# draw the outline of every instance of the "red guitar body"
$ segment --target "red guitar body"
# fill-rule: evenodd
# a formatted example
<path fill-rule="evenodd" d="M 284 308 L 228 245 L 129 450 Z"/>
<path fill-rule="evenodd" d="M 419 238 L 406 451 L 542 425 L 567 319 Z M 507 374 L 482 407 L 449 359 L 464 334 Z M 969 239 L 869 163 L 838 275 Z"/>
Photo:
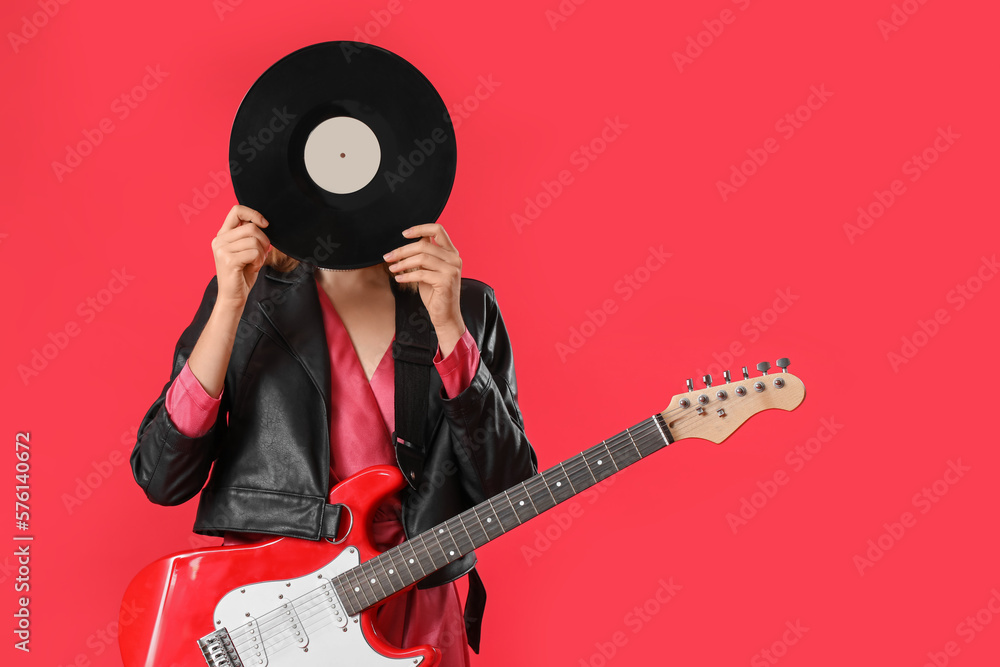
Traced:
<path fill-rule="evenodd" d="M 376 465 L 344 481 L 333 490 L 331 502 L 348 506 L 353 519 L 341 544 L 283 537 L 252 545 L 211 547 L 174 554 L 160 559 L 140 571 L 128 586 L 121 606 L 119 643 L 124 667 L 195 667 L 231 665 L 284 667 L 417 665 L 433 667 L 439 663 L 439 652 L 426 644 L 406 651 L 387 644 L 372 624 L 379 605 L 350 617 L 336 606 L 336 595 L 328 595 L 330 578 L 377 555 L 369 534 L 373 513 L 386 497 L 402 488 L 405 482 L 397 468 Z M 212 641 L 205 638 L 216 633 Z"/>

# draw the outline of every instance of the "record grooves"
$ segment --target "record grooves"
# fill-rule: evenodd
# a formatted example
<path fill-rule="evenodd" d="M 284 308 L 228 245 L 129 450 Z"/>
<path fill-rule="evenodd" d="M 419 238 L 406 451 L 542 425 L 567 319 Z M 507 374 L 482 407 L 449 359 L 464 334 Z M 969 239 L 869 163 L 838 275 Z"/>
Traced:
<path fill-rule="evenodd" d="M 367 44 L 334 41 L 311 45 L 288 54 L 266 70 L 248 90 L 235 116 L 230 143 L 230 169 L 237 201 L 260 212 L 270 223 L 266 233 L 274 246 L 291 257 L 325 268 L 358 268 L 380 263 L 384 253 L 406 241 L 399 232 L 408 227 L 437 220 L 451 192 L 456 169 L 456 145 L 453 127 L 445 104 L 426 77 L 404 59 L 380 47 Z M 238 149 L 248 136 L 269 139 L 260 151 L 247 157 Z M 276 115 L 286 122 L 274 125 Z"/>

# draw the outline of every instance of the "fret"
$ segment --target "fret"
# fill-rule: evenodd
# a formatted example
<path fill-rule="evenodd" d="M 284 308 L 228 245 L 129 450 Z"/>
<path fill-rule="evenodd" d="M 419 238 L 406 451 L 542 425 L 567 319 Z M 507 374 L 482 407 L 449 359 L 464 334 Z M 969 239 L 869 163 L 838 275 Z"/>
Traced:
<path fill-rule="evenodd" d="M 401 556 L 400 551 L 397 547 L 388 550 L 379 556 L 383 559 L 383 564 L 387 569 L 387 573 L 390 577 L 389 581 L 395 590 L 401 590 L 413 582 Z"/>
<path fill-rule="evenodd" d="M 481 510 L 477 508 L 476 512 L 477 516 L 484 527 L 490 539 L 494 539 L 505 533 L 506 529 L 502 524 L 500 519 L 491 500 L 487 500 L 485 505 L 483 505 Z"/>
<path fill-rule="evenodd" d="M 540 476 L 534 476 L 525 482 L 510 489 L 506 492 L 511 502 L 520 525 L 538 514 L 527 488 L 529 484 L 536 485 Z"/>
<path fill-rule="evenodd" d="M 435 571 L 449 562 L 444 548 L 435 531 L 431 530 L 426 532 L 421 536 L 431 535 L 433 542 L 428 546 L 426 537 L 421 538 L 426 550 L 426 551 L 434 567 Z M 441 562 L 439 563 L 437 557 L 440 552 Z"/>
<path fill-rule="evenodd" d="M 392 562 L 391 557 L 381 554 L 371 560 L 377 561 L 377 564 L 382 573 L 386 582 L 390 587 L 392 591 L 397 591 L 402 590 L 406 586 Z"/>
<path fill-rule="evenodd" d="M 563 467 L 575 493 L 579 493 L 597 483 L 596 479 L 590 470 L 582 453 L 581 453 L 564 462 Z"/>
<path fill-rule="evenodd" d="M 418 555 L 415 550 L 411 539 L 399 545 L 400 553 L 402 555 L 404 564 L 410 572 L 413 582 L 421 579 L 429 573 L 428 571 L 423 569 L 419 561 Z M 405 553 L 408 548 L 409 553 Z"/>
<path fill-rule="evenodd" d="M 464 554 L 469 553 L 486 542 L 477 542 L 470 533 L 463 518 L 463 512 L 447 522 L 450 524 L 458 523 L 457 528 L 461 528 L 461 532 L 452 532 L 461 553 Z"/>
<path fill-rule="evenodd" d="M 609 439 L 610 445 L 608 448 L 616 467 L 620 470 L 639 460 L 639 455 L 629 436 L 627 440 L 625 439 L 626 432 L 622 432 Z"/>
<path fill-rule="evenodd" d="M 570 490 L 572 491 L 572 495 L 578 494 L 578 491 L 573 483 L 571 478 L 565 467 L 565 462 L 561 462 L 559 466 L 563 473 L 566 479 L 570 486 Z"/>
<path fill-rule="evenodd" d="M 347 581 L 351 594 L 357 602 L 357 611 L 366 608 L 375 602 L 374 598 L 368 595 L 367 588 L 363 586 L 360 569 L 356 567 L 344 574 L 347 575 Z"/>
<path fill-rule="evenodd" d="M 572 497 L 575 493 L 569 480 L 561 464 L 546 473 L 548 487 L 550 492 L 554 496 L 556 503 L 560 503 Z"/>
<path fill-rule="evenodd" d="M 501 515 L 497 515 L 497 519 L 501 524 L 505 532 L 510 530 L 512 528 L 516 528 L 521 525 L 521 520 L 517 518 L 517 510 L 514 506 L 514 501 L 510 499 L 509 489 L 503 492 L 503 496 L 507 500 L 507 504 L 510 505 L 510 516 L 506 517 Z"/>
<path fill-rule="evenodd" d="M 547 481 L 545 473 L 533 477 L 523 483 L 524 488 L 529 499 L 535 511 L 535 514 L 539 514 L 555 506 L 556 501 L 548 487 Z"/>
<path fill-rule="evenodd" d="M 461 556 L 461 551 L 456 541 L 447 524 L 437 526 L 434 533 L 446 556 L 449 562 Z"/>
<path fill-rule="evenodd" d="M 637 460 L 641 459 L 643 455 L 635 441 L 630 429 L 626 428 L 624 432 L 628 436 L 631 443 L 636 452 Z"/>
<path fill-rule="evenodd" d="M 382 597 L 386 597 L 391 593 L 387 593 L 375 569 L 374 562 L 375 559 L 371 559 L 362 564 L 362 570 L 366 575 L 366 584 L 377 597 L 380 592 Z M 375 589 L 377 585 L 378 590 Z"/>
<path fill-rule="evenodd" d="M 618 469 L 605 442 L 586 451 L 583 455 L 592 474 L 596 480 L 601 481 L 609 477 L 618 471 Z"/>
<path fill-rule="evenodd" d="M 350 570 L 333 579 L 336 592 L 341 601 L 344 606 L 356 610 L 364 607 L 357 597 L 348 581 Z"/>
<path fill-rule="evenodd" d="M 489 542 L 492 538 L 486 528 L 480 515 L 480 509 L 478 505 L 463 513 L 460 517 L 469 517 L 472 528 L 476 535 L 473 539 L 476 548 Z M 463 518 L 463 526 L 467 525 Z M 468 533 L 468 527 L 466 529 Z"/>
<path fill-rule="evenodd" d="M 579 470 L 579 476 L 584 479 L 580 482 L 582 488 L 588 488 L 591 486 L 596 485 L 599 481 L 591 469 L 591 466 L 587 459 L 586 453 L 582 452 L 573 459 L 579 459 L 582 463 Z"/>

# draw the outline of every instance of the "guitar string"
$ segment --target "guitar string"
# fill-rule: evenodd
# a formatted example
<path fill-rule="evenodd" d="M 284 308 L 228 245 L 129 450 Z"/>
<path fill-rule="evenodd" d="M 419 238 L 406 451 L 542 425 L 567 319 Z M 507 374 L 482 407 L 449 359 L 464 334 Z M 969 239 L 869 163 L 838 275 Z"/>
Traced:
<path fill-rule="evenodd" d="M 631 465 L 649 454 L 642 454 L 638 447 L 638 443 L 634 443 L 634 437 L 629 437 L 626 442 L 626 436 L 633 435 L 641 437 L 647 435 L 653 430 L 660 431 L 659 427 L 655 419 L 656 415 L 653 415 L 652 417 L 613 436 L 602 443 L 607 449 L 609 454 L 614 462 L 615 453 L 621 453 L 631 446 L 635 447 L 640 458 L 626 465 Z M 296 609 L 296 614 L 298 617 L 300 622 L 305 626 L 307 620 L 314 618 L 316 614 L 311 612 L 306 604 L 316 597 L 323 598 L 322 591 L 322 587 L 318 587 L 310 593 L 307 593 L 292 601 L 290 603 L 298 602 Z M 571 460 L 570 465 L 560 464 L 549 470 L 552 471 L 561 466 L 564 474 L 572 487 L 572 482 L 570 477 L 573 476 L 587 468 L 596 483 L 597 478 L 594 476 L 589 464 L 586 460 L 586 457 L 582 454 L 572 457 Z M 261 634 L 259 635 L 264 637 L 264 633 L 271 629 L 268 626 L 269 621 L 272 626 L 286 621 L 278 619 L 282 616 L 281 611 L 284 607 L 282 607 L 265 614 L 258 619 L 258 630 Z M 521 525 L 523 523 L 517 513 L 513 508 L 508 512 L 504 510 L 497 511 L 491 507 L 496 515 L 502 526 L 504 518 L 513 518 L 518 522 L 517 525 Z M 540 514 L 534 507 L 534 502 L 531 498 L 532 491 L 537 491 L 541 489 L 536 487 L 535 489 L 529 489 L 526 484 L 520 486 L 523 489 L 537 514 L 529 518 L 529 520 Z M 463 528 L 475 546 L 475 541 L 472 537 L 471 533 L 469 533 L 464 521 L 460 518 L 461 514 L 451 519 L 458 518 Z M 664 415 L 671 414 L 682 410 L 686 410 L 686 408 L 676 408 L 672 409 L 669 409 L 659 414 Z M 350 568 L 352 569 L 335 577 L 335 579 L 341 579 L 343 583 L 348 583 L 347 578 L 342 576 L 348 572 L 357 568 Z M 456 547 L 458 546 L 457 542 L 451 534 L 452 528 L 451 526 L 445 526 L 449 531 L 452 541 Z M 435 568 L 433 571 L 440 568 L 436 567 L 432 556 L 428 553 L 430 565 Z M 382 560 L 389 560 L 389 562 L 394 564 L 392 558 L 380 560 L 379 564 L 382 566 L 383 571 L 386 571 Z M 246 635 L 250 630 L 244 626 L 242 634 Z M 419 553 L 414 548 L 413 550 L 416 556 L 422 561 Z M 544 485 L 551 495 L 551 491 L 548 487 L 548 482 L 544 482 L 543 487 Z M 390 590 L 396 590 L 391 582 L 387 582 L 390 586 Z M 481 517 L 477 516 L 479 511 L 475 512 L 477 520 L 481 523 Z M 483 537 L 489 537 L 484 528 Z M 324 610 L 327 615 L 331 614 L 330 610 L 324 609 Z M 692 418 L 698 417 L 697 413 L 692 413 Z M 613 442 L 615 438 L 620 439 L 621 442 Z M 424 550 L 428 551 L 425 543 L 423 546 Z M 233 635 L 240 635 L 239 630 Z M 682 420 L 687 423 L 690 419 L 686 419 Z M 266 639 L 262 640 L 266 647 Z M 673 423 L 675 424 L 679 423 L 676 419 Z M 553 507 L 561 501 L 558 501 L 552 506 Z M 552 508 L 550 507 L 545 510 L 542 510 L 543 512 Z M 314 605 L 315 607 L 319 607 L 321 605 Z M 616 463 L 616 468 L 620 469 Z M 330 580 L 331 585 L 334 580 Z M 509 495 L 508 497 L 508 502 L 510 502 Z M 269 619 L 272 616 L 276 618 Z M 244 641 L 253 641 L 252 639 Z M 662 436 L 662 432 L 660 432 L 661 438 Z M 410 586 L 415 582 L 411 582 Z M 555 500 L 554 495 L 552 500 Z M 403 579 L 400 575 L 400 579 L 403 580 Z M 294 639 L 292 644 L 295 644 Z M 473 529 L 475 529 L 473 523 Z M 506 529 L 504 532 L 508 532 Z M 439 567 L 445 567 L 443 565 Z M 410 574 L 412 578 L 412 572 Z M 361 601 L 359 597 L 359 602 Z M 527 480 L 531 481 L 535 480 Z"/>
<path fill-rule="evenodd" d="M 315 607 L 323 607 L 326 613 L 321 616 L 318 612 L 305 615 L 299 612 L 300 623 L 294 625 L 300 625 L 305 638 L 309 638 L 311 633 L 325 625 L 335 624 L 333 611 L 324 606 L 322 601 Z M 265 641 L 265 655 L 272 656 L 287 648 L 299 648 L 300 644 L 292 633 L 295 628 L 291 627 L 280 632 L 276 637 L 272 635 L 271 645 L 267 646 Z M 237 648 L 238 652 L 242 654 L 242 650 Z M 311 623 L 314 619 L 317 623 Z"/>
<path fill-rule="evenodd" d="M 630 438 L 626 437 L 630 434 L 641 437 L 647 435 L 654 430 L 659 431 L 658 425 L 655 422 L 655 415 L 654 417 L 611 437 L 609 440 L 602 443 L 606 446 L 613 460 L 616 453 L 621 453 L 625 450 L 633 446 L 634 437 Z M 578 460 L 569 466 L 563 466 L 564 474 L 573 475 L 582 471 L 584 467 L 590 467 L 584 458 L 574 457 Z M 498 519 L 502 522 L 504 518 L 513 518 L 517 520 L 519 525 L 522 523 L 515 510 L 508 511 L 502 510 L 498 513 Z M 270 629 L 266 620 L 271 614 L 266 614 L 258 619 L 258 627 L 262 637 Z M 296 610 L 300 620 L 304 622 L 303 615 L 309 616 L 308 610 L 300 611 L 297 606 Z M 273 615 L 279 617 L 283 616 L 288 614 L 281 614 L 281 610 L 285 607 L 281 607 L 274 611 Z M 234 633 L 234 635 L 245 635 L 249 630 L 245 626 L 242 633 Z M 299 602 L 297 598 L 291 602 L 297 602 L 298 605 L 302 605 L 307 600 L 303 599 Z M 272 624 L 285 622 L 284 619 L 280 620 L 276 618 Z M 529 497 L 532 490 L 525 487 L 524 490 L 528 493 Z M 314 590 L 321 593 L 322 589 L 320 586 Z M 433 566 L 433 558 L 430 558 L 431 564 Z M 299 597 L 304 599 L 307 594 Z M 535 492 L 541 489 L 539 488 L 534 489 Z M 633 463 L 638 461 L 640 459 L 636 459 Z M 617 438 L 619 441 L 613 441 Z"/>
<path fill-rule="evenodd" d="M 653 417 L 639 424 L 611 437 L 609 440 L 603 443 L 608 449 L 609 454 L 611 455 L 613 461 L 615 453 L 622 453 L 622 451 L 627 449 L 631 446 L 635 446 L 639 443 L 633 443 L 634 437 L 626 439 L 629 434 L 640 436 L 648 435 L 653 430 L 659 431 L 658 424 L 655 423 L 655 414 Z M 304 599 L 308 594 L 300 596 L 301 601 L 295 609 L 300 621 L 304 625 L 307 619 L 313 618 L 316 614 L 310 612 L 309 608 L 304 603 L 308 600 Z M 589 467 L 589 465 L 584 458 L 576 457 L 572 457 L 578 459 L 569 466 L 563 465 L 563 472 L 568 477 L 582 471 L 584 467 Z M 503 518 L 513 518 L 517 520 L 519 526 L 522 522 L 518 516 L 515 509 L 510 511 L 502 510 L 500 512 L 496 512 L 498 520 L 502 522 Z M 259 622 L 272 614 L 266 614 L 260 618 L 258 622 L 258 627 L 261 631 L 261 636 L 263 636 L 266 631 L 271 629 L 267 627 L 267 621 L 261 623 Z M 284 607 L 275 610 L 277 616 L 282 616 L 281 611 Z M 525 485 L 524 491 L 527 492 L 529 499 L 532 489 L 528 489 Z M 316 587 L 318 588 L 313 590 L 317 593 L 322 593 L 322 587 Z M 640 458 L 643 458 L 649 454 L 644 455 L 639 452 L 636 446 L 637 451 L 640 455 Z M 429 558 L 431 565 L 435 567 L 433 562 L 433 558 Z M 618 438 L 621 442 L 613 442 L 614 438 Z M 327 616 L 329 616 L 330 612 L 329 610 L 324 610 Z M 278 622 L 285 622 L 275 619 L 275 623 L 271 623 L 273 625 Z M 243 635 L 249 630 L 244 629 Z M 463 529 L 465 525 L 464 521 L 462 521 Z M 636 462 L 641 459 L 637 459 L 631 463 Z M 450 531 L 452 527 L 448 526 L 447 527 Z M 537 487 L 534 491 L 540 490 Z M 483 536 L 488 536 L 485 532 Z M 596 476 L 592 477 L 596 480 Z M 453 542 L 456 541 L 452 537 Z M 475 544 L 474 539 L 472 544 Z M 389 563 L 392 563 L 391 558 Z M 324 596 L 320 595 L 321 599 Z M 534 481 L 533 479 L 528 481 Z M 550 510 L 551 508 L 545 508 Z M 535 517 L 529 517 L 530 519 Z M 426 550 L 426 545 L 424 545 L 424 546 Z M 315 596 L 309 596 L 314 598 Z M 367 606 L 373 606 L 372 604 Z M 592 470 L 591 475 L 593 476 Z M 469 536 L 471 539 L 471 534 Z M 391 587 L 391 582 L 389 582 Z M 293 644 L 295 643 L 293 639 Z M 384 571 L 384 564 L 383 569 Z"/>
<path fill-rule="evenodd" d="M 643 437 L 655 431 L 659 431 L 659 427 L 655 420 L 655 414 L 654 416 L 613 436 L 602 443 L 608 450 L 613 462 L 616 453 L 622 453 L 629 448 L 637 446 L 638 443 L 634 443 L 634 437 L 628 437 L 630 433 L 634 436 Z M 286 620 L 280 617 L 288 615 L 281 613 L 285 606 L 283 606 L 264 614 L 258 618 L 257 628 L 260 637 L 265 637 L 265 633 L 273 630 L 273 626 L 287 622 Z M 564 466 L 563 470 L 567 477 L 590 467 L 586 459 L 579 456 L 572 457 L 577 460 L 569 466 Z M 249 628 L 244 625 L 240 630 L 231 634 L 231 638 L 235 644 L 238 642 L 243 643 L 255 641 L 252 639 L 244 639 L 249 632 Z M 300 605 L 308 601 L 307 597 L 312 598 L 319 594 L 322 598 L 322 587 L 318 587 L 294 600 L 290 600 L 288 604 L 296 603 Z M 495 512 L 499 521 L 503 524 L 503 518 L 513 518 L 517 520 L 517 525 L 521 525 L 522 522 L 513 508 L 510 510 L 502 510 Z M 296 605 L 296 612 L 300 621 L 305 622 L 304 614 Z M 434 568 L 433 572 L 445 565 L 434 566 L 433 558 L 429 558 L 430 563 Z M 530 492 L 526 486 L 525 489 L 530 500 Z M 350 571 L 349 570 L 333 578 L 335 579 Z M 538 483 L 533 478 L 526 481 Z M 369 564 L 374 558 L 364 562 Z M 554 470 L 559 467 L 558 465 L 549 470 Z M 263 641 L 266 649 L 266 637 Z M 597 479 L 591 471 L 591 474 L 595 480 Z M 620 442 L 612 442 L 617 438 Z M 305 614 L 306 619 L 311 615 Z M 647 456 L 639 454 L 641 458 Z M 636 462 L 641 459 L 637 459 L 631 463 Z M 540 488 L 534 490 L 540 490 Z"/>
<path fill-rule="evenodd" d="M 649 454 L 642 454 L 638 447 L 638 443 L 635 442 L 635 436 L 645 436 L 654 431 L 657 431 L 662 438 L 662 433 L 655 419 L 656 415 L 654 415 L 648 419 L 613 436 L 607 440 L 601 443 L 605 446 L 614 464 L 614 458 L 616 453 L 622 453 L 630 447 L 635 447 L 640 458 L 630 462 L 626 466 L 636 462 L 654 452 L 649 452 Z M 307 620 L 315 618 L 318 612 L 314 613 L 304 604 L 318 596 L 318 597 L 323 598 L 322 591 L 322 587 L 318 587 L 310 593 L 307 593 L 294 600 L 290 601 L 290 603 L 294 603 L 298 600 L 298 606 L 296 606 L 296 614 L 300 622 L 305 626 Z M 553 471 L 561 466 L 563 472 L 572 487 L 572 482 L 569 478 L 584 470 L 584 468 L 588 468 L 588 470 L 595 481 L 598 479 L 594 476 L 589 464 L 586 460 L 586 457 L 582 453 L 571 458 L 569 466 L 565 465 L 565 462 L 556 466 L 545 472 Z M 278 618 L 269 619 L 272 616 L 278 617 L 282 617 L 281 610 L 285 607 L 281 607 L 263 615 L 258 620 L 258 628 L 261 637 L 264 637 L 266 632 L 272 629 L 268 627 L 268 620 L 263 620 L 268 618 L 272 626 L 279 623 L 288 622 L 284 620 L 278 620 Z M 502 526 L 504 518 L 512 518 L 517 521 L 517 525 L 521 525 L 523 523 L 514 508 L 512 507 L 511 511 L 503 510 L 498 511 L 490 505 L 496 515 Z M 526 482 L 536 482 L 533 478 L 520 485 L 525 492 L 529 500 L 534 507 L 534 502 L 531 498 L 532 491 L 538 491 L 537 484 L 535 489 L 529 489 Z M 335 579 L 341 579 L 343 583 L 349 583 L 344 575 L 351 571 L 356 569 L 361 566 L 358 566 L 338 575 L 330 581 L 331 585 Z M 443 564 L 439 567 L 434 565 L 433 557 L 428 553 L 429 560 L 434 572 L 444 566 Z M 238 637 L 242 634 L 244 636 L 249 632 L 248 628 L 243 627 L 242 632 L 238 631 L 233 633 L 232 638 L 233 636 Z M 449 520 L 450 521 L 455 518 L 459 518 L 463 528 L 468 534 L 471 540 L 471 532 L 469 533 L 464 521 L 460 519 L 461 514 Z M 380 560 L 379 564 L 382 565 L 383 572 L 385 569 L 382 560 L 387 560 L 394 565 L 391 556 L 390 558 Z M 676 412 L 680 409 L 672 409 L 659 414 L 667 414 Z M 401 589 L 395 589 L 391 582 L 386 582 L 390 585 L 390 589 L 394 592 Z M 543 485 L 551 494 L 551 491 L 548 487 L 548 482 L 544 482 Z M 451 536 L 452 541 L 456 547 L 458 546 L 457 542 L 453 536 Z M 253 641 L 252 639 L 248 640 L 236 639 L 242 643 L 246 644 L 246 641 Z M 452 526 L 443 526 L 449 530 L 449 535 L 451 534 Z M 326 616 L 329 616 L 331 610 L 324 609 Z M 543 512 L 560 503 L 558 501 L 550 507 L 546 508 Z M 696 418 L 700 416 L 692 412 L 691 418 Z M 529 518 L 529 520 L 542 513 L 536 511 L 535 515 Z M 481 524 L 481 517 L 478 516 L 478 512 L 474 512 L 480 522 Z M 419 558 L 420 554 L 414 549 L 413 551 Z M 265 651 L 267 639 L 266 638 L 261 641 L 265 644 Z M 427 544 L 423 544 L 424 550 L 428 552 L 426 545 Z M 366 564 L 378 557 L 378 556 L 365 562 Z M 488 537 L 488 533 L 483 532 L 484 537 Z M 274 647 L 272 641 L 272 650 L 276 650 Z M 683 421 L 685 422 L 690 421 L 690 418 Z M 615 464 L 617 469 L 622 469 Z M 367 605 L 366 608 L 375 604 L 374 602 L 372 605 Z M 615 442 L 615 438 L 619 440 L 619 442 Z M 471 542 L 475 545 L 475 539 Z M 321 605 L 314 605 L 314 607 L 318 607 Z M 297 644 L 296 643 L 293 638 L 293 644 Z M 379 581 L 380 589 L 382 584 Z M 674 424 L 678 423 L 675 419 Z M 508 502 L 510 502 L 509 495 L 508 497 Z M 415 582 L 411 582 L 410 586 Z M 540 479 L 543 476 L 539 475 Z M 555 500 L 554 495 L 552 500 Z M 506 529 L 504 532 L 508 532 Z M 402 580 L 401 575 L 400 578 Z"/>

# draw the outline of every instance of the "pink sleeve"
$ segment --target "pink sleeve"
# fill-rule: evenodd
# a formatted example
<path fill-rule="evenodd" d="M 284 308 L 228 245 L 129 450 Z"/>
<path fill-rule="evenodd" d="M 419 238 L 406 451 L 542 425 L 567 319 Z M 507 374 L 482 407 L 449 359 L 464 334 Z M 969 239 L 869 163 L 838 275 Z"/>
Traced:
<path fill-rule="evenodd" d="M 184 367 L 169 387 L 165 399 L 165 407 L 170 418 L 181 433 L 190 438 L 202 436 L 209 431 L 216 419 L 222 394 L 215 398 L 211 397 L 191 371 L 186 362 Z"/>
<path fill-rule="evenodd" d="M 452 351 L 446 358 L 442 358 L 439 345 L 433 361 L 442 379 L 443 388 L 449 399 L 457 396 L 469 386 L 478 366 L 480 358 L 480 351 L 467 327 L 463 334 Z"/>

